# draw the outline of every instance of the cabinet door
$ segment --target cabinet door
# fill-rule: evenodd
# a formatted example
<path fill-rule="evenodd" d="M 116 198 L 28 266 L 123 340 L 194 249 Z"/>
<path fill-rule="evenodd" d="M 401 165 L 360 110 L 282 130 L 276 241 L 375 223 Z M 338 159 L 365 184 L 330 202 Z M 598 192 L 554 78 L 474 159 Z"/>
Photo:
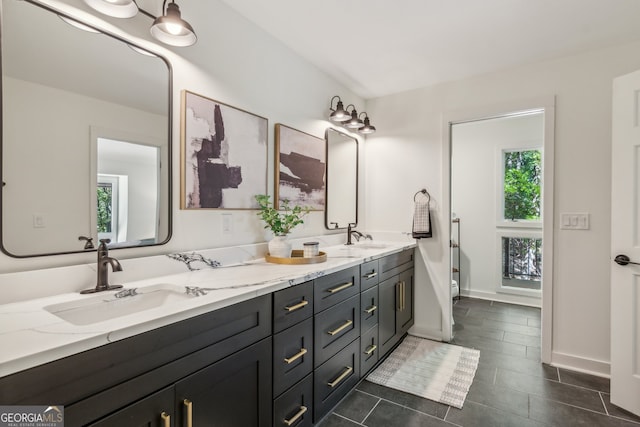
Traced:
<path fill-rule="evenodd" d="M 414 269 L 403 271 L 399 276 L 400 287 L 400 298 L 401 298 L 399 310 L 397 312 L 397 325 L 399 329 L 399 334 L 402 335 L 407 332 L 414 322 L 413 290 L 414 288 L 413 278 Z"/>
<path fill-rule="evenodd" d="M 266 427 L 271 425 L 272 402 L 271 379 L 272 375 L 271 338 L 267 338 L 201 370 L 179 382 L 175 385 L 176 401 L 176 413 L 179 418 L 176 425 L 185 427 L 190 406 L 193 426 L 207 426 L 226 427 L 247 426 Z"/>
<path fill-rule="evenodd" d="M 395 344 L 398 340 L 398 336 L 399 328 L 397 324 L 397 318 L 396 311 L 399 306 L 400 282 L 396 275 L 384 281 L 379 284 L 379 335 L 380 355 L 386 354 Z"/>
<path fill-rule="evenodd" d="M 173 387 L 168 387 L 150 396 L 130 405 L 119 411 L 94 423 L 88 425 L 91 427 L 170 427 L 179 425 L 175 421 L 173 416 L 174 400 L 174 391 Z"/>

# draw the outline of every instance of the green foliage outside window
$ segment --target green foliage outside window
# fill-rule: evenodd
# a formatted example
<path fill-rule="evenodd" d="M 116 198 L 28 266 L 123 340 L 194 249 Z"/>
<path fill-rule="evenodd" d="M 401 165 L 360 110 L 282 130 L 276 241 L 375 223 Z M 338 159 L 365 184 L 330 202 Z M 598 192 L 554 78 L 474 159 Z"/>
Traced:
<path fill-rule="evenodd" d="M 106 233 L 111 232 L 112 216 L 112 200 L 113 196 L 112 187 L 110 184 L 99 184 L 97 188 L 97 228 L 99 233 Z"/>
<path fill-rule="evenodd" d="M 504 218 L 512 220 L 540 220 L 541 196 L 541 150 L 530 150 L 526 151 L 505 152 L 504 199 Z"/>

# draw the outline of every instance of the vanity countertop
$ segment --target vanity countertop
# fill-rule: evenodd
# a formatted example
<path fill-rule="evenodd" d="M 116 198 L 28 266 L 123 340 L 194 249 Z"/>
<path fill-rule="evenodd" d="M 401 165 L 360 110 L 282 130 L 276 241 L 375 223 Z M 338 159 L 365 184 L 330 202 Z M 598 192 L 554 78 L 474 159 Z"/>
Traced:
<path fill-rule="evenodd" d="M 416 246 L 415 241 L 393 242 L 368 241 L 351 246 L 340 245 L 321 248 L 327 255 L 327 261 L 319 264 L 285 265 L 268 263 L 263 259 L 232 265 L 198 270 L 124 283 L 124 289 L 136 288 L 142 292 L 146 286 L 168 285 L 176 289 L 196 287 L 206 290 L 195 295 L 184 296 L 173 302 L 107 320 L 85 325 L 74 325 L 49 312 L 45 308 L 103 295 L 112 299 L 115 292 L 82 295 L 76 292 L 0 305 L 0 340 L 3 344 L 0 350 L 0 377 L 129 337 L 236 303 L 302 283 L 306 281 Z"/>

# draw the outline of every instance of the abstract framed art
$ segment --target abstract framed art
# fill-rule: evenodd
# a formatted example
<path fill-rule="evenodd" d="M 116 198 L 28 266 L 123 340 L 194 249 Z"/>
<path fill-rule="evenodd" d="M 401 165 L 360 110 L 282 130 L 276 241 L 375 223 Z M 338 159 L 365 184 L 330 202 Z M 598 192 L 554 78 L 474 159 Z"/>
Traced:
<path fill-rule="evenodd" d="M 183 89 L 182 94 L 181 151 L 181 209 L 257 209 L 258 205 L 254 198 L 255 194 L 267 194 L 267 158 L 268 120 L 264 118 Z"/>
<path fill-rule="evenodd" d="M 289 200 L 292 206 L 300 205 L 309 207 L 313 210 L 325 210 L 326 160 L 326 144 L 325 140 L 278 123 L 275 127 L 275 150 L 276 154 L 275 165 L 275 200 L 278 205 L 285 199 Z"/>

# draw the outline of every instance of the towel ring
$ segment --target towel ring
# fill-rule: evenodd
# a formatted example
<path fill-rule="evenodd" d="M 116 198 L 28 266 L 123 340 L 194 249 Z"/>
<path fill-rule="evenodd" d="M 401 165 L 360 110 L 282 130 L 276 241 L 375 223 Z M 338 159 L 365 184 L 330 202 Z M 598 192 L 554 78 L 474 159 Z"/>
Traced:
<path fill-rule="evenodd" d="M 415 193 L 414 196 L 414 202 L 416 201 L 416 197 L 420 194 L 421 194 L 425 195 L 428 199 L 429 202 L 431 197 L 430 195 L 426 189 L 421 189 L 421 190 Z"/>

